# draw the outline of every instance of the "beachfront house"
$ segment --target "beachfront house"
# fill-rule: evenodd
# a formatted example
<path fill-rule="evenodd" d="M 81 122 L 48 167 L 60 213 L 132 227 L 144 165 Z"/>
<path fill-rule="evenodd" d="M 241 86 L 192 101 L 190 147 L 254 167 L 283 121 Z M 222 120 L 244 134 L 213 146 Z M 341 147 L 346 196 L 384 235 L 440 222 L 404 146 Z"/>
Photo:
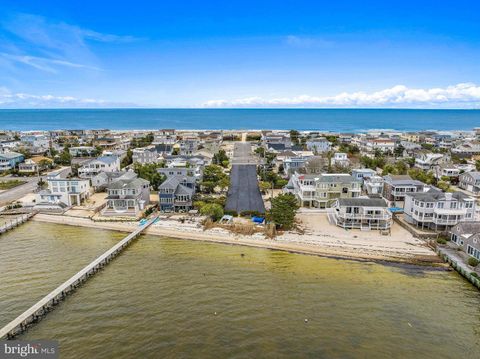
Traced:
<path fill-rule="evenodd" d="M 130 172 L 129 174 L 121 177 L 109 184 L 107 188 L 106 206 L 102 211 L 102 215 L 105 216 L 138 217 L 150 202 L 150 184 L 147 180 L 139 178 Z"/>
<path fill-rule="evenodd" d="M 291 177 L 285 189 L 286 192 L 290 192 L 294 194 L 298 200 L 300 205 L 304 207 L 328 208 L 339 198 L 353 198 L 358 197 L 361 193 L 361 181 L 356 180 L 350 174 L 300 174 L 296 172 Z"/>
<path fill-rule="evenodd" d="M 63 211 L 69 207 L 81 205 L 85 200 L 89 198 L 91 190 L 90 183 L 88 179 L 73 178 L 69 177 L 70 173 L 70 168 L 57 171 L 47 174 L 47 184 L 48 188 L 39 192 L 36 197 L 36 203 L 34 208 L 38 210 L 57 211 Z"/>
<path fill-rule="evenodd" d="M 452 227 L 461 222 L 474 221 L 475 217 L 476 204 L 474 199 L 462 192 L 446 193 L 434 188 L 425 192 L 409 193 L 405 195 L 405 199 L 404 214 L 406 222 L 410 223 L 418 227 L 425 228 L 437 231 L 442 231 Z"/>
<path fill-rule="evenodd" d="M 177 175 L 173 175 L 168 177 L 159 187 L 159 198 L 160 210 L 166 212 L 184 212 L 193 209 L 193 196 L 195 193 L 195 179 L 189 176 Z"/>
<path fill-rule="evenodd" d="M 387 200 L 389 205 L 398 207 L 403 208 L 405 197 L 406 194 L 419 192 L 423 192 L 425 184 L 422 182 L 417 180 L 413 180 L 410 176 L 406 175 L 388 175 L 383 177 L 384 181 L 383 196 Z"/>
<path fill-rule="evenodd" d="M 137 175 L 132 171 L 114 171 L 112 172 L 101 172 L 91 178 L 91 184 L 94 190 L 98 192 L 105 190 L 109 185 L 121 177 L 128 178 L 133 178 Z"/>
<path fill-rule="evenodd" d="M 335 201 L 331 209 L 328 213 L 329 221 L 340 227 L 347 229 L 376 230 L 388 230 L 392 224 L 392 213 L 388 210 L 386 201 L 381 198 L 368 198 L 359 197 L 355 198 L 340 198 Z"/>
<path fill-rule="evenodd" d="M 463 222 L 459 223 L 450 229 L 449 233 L 450 235 L 451 243 L 461 249 L 470 256 L 480 260 L 480 222 L 476 221 L 474 222 Z"/>
<path fill-rule="evenodd" d="M 7 151 L 9 152 L 0 153 L 0 172 L 3 172 L 11 170 L 16 168 L 18 164 L 20 164 L 24 159 L 24 155 L 20 153 Z"/>
<path fill-rule="evenodd" d="M 115 156 L 103 156 L 88 161 L 83 163 L 78 169 L 78 174 L 80 178 L 90 178 L 94 177 L 103 172 L 113 172 L 120 171 L 120 161 L 119 157 Z"/>
<path fill-rule="evenodd" d="M 460 174 L 458 186 L 462 189 L 463 189 L 477 196 L 480 192 L 480 172 L 476 171 L 471 171 L 473 172 L 469 172 Z"/>

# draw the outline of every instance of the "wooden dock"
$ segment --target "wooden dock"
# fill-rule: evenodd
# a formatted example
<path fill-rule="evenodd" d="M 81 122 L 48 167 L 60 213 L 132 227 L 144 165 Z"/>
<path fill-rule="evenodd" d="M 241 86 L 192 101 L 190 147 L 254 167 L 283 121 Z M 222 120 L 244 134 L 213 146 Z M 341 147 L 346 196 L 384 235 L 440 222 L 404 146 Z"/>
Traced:
<path fill-rule="evenodd" d="M 85 267 L 72 277 L 55 289 L 0 330 L 0 339 L 12 339 L 17 335 L 22 333 L 30 326 L 36 323 L 69 294 L 70 294 L 90 277 L 96 273 L 119 254 L 140 235 L 140 233 L 152 224 L 158 217 L 156 216 L 148 221 L 143 225 L 127 236 L 114 246 Z"/>
<path fill-rule="evenodd" d="M 30 212 L 32 213 L 24 214 L 11 220 L 0 227 L 0 234 L 4 233 L 14 228 L 27 221 L 31 218 L 37 213 L 34 212 Z"/>

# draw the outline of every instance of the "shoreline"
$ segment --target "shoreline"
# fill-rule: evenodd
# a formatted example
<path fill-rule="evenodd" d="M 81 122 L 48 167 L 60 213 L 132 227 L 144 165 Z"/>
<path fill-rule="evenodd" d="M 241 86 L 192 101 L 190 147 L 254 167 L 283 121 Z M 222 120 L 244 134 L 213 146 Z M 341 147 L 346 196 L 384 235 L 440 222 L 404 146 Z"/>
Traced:
<path fill-rule="evenodd" d="M 432 255 L 420 255 L 384 253 L 379 254 L 377 250 L 365 251 L 365 249 L 337 248 L 331 246 L 318 244 L 310 245 L 296 242 L 280 241 L 269 239 L 254 238 L 233 234 L 224 230 L 220 233 L 214 230 L 200 231 L 202 232 L 183 231 L 172 229 L 162 228 L 158 226 L 152 226 L 145 230 L 144 234 L 152 235 L 177 239 L 190 240 L 229 245 L 237 245 L 255 248 L 284 251 L 297 254 L 310 255 L 335 259 L 342 259 L 366 262 L 374 262 L 382 264 L 393 264 L 393 263 L 437 268 L 441 267 L 446 268 L 445 263 L 432 251 Z M 101 229 L 118 231 L 123 232 L 130 232 L 139 225 L 134 222 L 96 222 L 86 218 L 68 217 L 59 215 L 41 214 L 37 214 L 32 219 L 33 221 Z"/>

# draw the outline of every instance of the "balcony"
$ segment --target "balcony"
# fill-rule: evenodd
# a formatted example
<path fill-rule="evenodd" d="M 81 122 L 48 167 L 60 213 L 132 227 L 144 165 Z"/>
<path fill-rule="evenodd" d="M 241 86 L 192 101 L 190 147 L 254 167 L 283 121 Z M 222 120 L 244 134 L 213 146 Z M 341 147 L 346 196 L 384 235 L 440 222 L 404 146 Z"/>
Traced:
<path fill-rule="evenodd" d="M 389 220 L 393 217 L 390 213 L 386 212 L 379 214 L 374 214 L 352 213 L 348 213 L 341 211 L 335 211 L 336 215 L 341 218 L 346 219 L 352 219 L 363 220 L 361 219 L 370 220 Z"/>

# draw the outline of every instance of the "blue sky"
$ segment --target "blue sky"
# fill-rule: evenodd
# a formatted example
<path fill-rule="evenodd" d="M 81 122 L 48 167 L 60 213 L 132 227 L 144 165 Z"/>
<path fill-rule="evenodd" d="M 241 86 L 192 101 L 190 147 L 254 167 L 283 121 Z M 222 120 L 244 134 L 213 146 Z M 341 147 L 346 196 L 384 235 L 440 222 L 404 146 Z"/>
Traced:
<path fill-rule="evenodd" d="M 377 107 L 480 108 L 480 3 L 476 1 L 399 1 L 395 3 L 386 1 L 175 1 L 25 1 L 3 0 L 0 10 L 0 107 L 114 107 L 137 106 L 160 107 Z"/>

